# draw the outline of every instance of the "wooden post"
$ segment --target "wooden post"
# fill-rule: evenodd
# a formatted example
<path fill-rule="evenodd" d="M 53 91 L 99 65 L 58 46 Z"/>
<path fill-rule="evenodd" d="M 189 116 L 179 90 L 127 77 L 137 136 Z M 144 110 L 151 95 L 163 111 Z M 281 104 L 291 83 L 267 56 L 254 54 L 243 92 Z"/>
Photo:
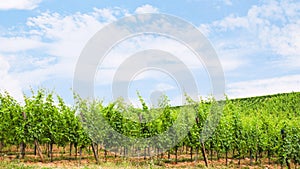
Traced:
<path fill-rule="evenodd" d="M 50 143 L 50 160 L 52 163 L 53 159 L 53 145 L 54 144 Z"/>
<path fill-rule="evenodd" d="M 95 145 L 96 144 L 92 142 L 92 149 L 94 154 L 94 158 L 95 158 L 97 164 L 99 164 L 99 160 L 98 155 L 95 148 L 96 148 Z"/>
<path fill-rule="evenodd" d="M 77 147 L 77 143 L 74 143 L 75 151 L 75 158 L 77 161 L 77 156 L 78 152 Z"/>
<path fill-rule="evenodd" d="M 250 166 L 252 166 L 252 149 L 250 149 Z"/>
<path fill-rule="evenodd" d="M 21 157 L 23 159 L 25 157 L 25 153 L 26 145 L 23 141 L 20 145 L 20 152 L 21 156 L 18 157 Z M 26 119 L 26 113 L 24 112 L 22 112 L 22 115 L 25 122 Z M 24 130 L 24 134 L 27 134 L 25 132 Z M 26 129 L 26 126 L 25 127 Z"/>
<path fill-rule="evenodd" d="M 271 163 L 271 159 L 270 150 L 267 151 L 268 155 L 268 163 L 270 166 Z"/>
<path fill-rule="evenodd" d="M 190 150 L 190 158 L 192 162 L 193 159 L 193 147 L 191 145 Z"/>
<path fill-rule="evenodd" d="M 175 162 L 177 165 L 178 159 L 178 146 L 175 146 Z"/>
<path fill-rule="evenodd" d="M 205 146 L 203 142 L 204 141 L 201 141 L 202 151 L 203 159 L 204 157 L 205 166 L 208 167 L 208 163 L 206 153 Z"/>
<path fill-rule="evenodd" d="M 0 153 L 2 153 L 3 144 L 0 140 Z"/>
<path fill-rule="evenodd" d="M 104 150 L 105 162 L 107 162 L 107 150 L 105 148 Z"/>
<path fill-rule="evenodd" d="M 83 146 L 81 146 L 79 152 L 79 164 L 81 164 L 82 152 Z"/>
<path fill-rule="evenodd" d="M 37 150 L 36 145 L 34 145 L 34 154 L 36 157 L 37 152 L 36 154 Z"/>
<path fill-rule="evenodd" d="M 69 155 L 71 158 L 72 154 L 72 151 L 73 143 L 70 143 Z"/>
<path fill-rule="evenodd" d="M 205 164 L 206 167 L 208 167 L 208 163 L 206 153 L 204 142 L 200 139 L 202 138 L 199 138 L 199 142 L 201 143 L 201 147 L 203 147 L 201 149 Z M 198 127 L 199 124 L 199 119 L 197 116 L 196 119 L 195 119 Z"/>
<path fill-rule="evenodd" d="M 213 158 L 213 152 L 212 143 L 211 141 L 210 148 L 210 159 L 212 162 Z"/>
<path fill-rule="evenodd" d="M 197 144 L 196 151 L 195 162 L 197 162 L 199 153 L 199 146 Z"/>
<path fill-rule="evenodd" d="M 42 162 L 44 162 L 44 160 L 41 149 L 40 148 L 39 144 L 36 138 L 34 141 L 35 147 L 36 145 L 37 150 Z"/>
<path fill-rule="evenodd" d="M 226 158 L 225 156 L 226 160 L 226 167 L 228 164 L 228 152 L 227 148 L 225 154 Z"/>

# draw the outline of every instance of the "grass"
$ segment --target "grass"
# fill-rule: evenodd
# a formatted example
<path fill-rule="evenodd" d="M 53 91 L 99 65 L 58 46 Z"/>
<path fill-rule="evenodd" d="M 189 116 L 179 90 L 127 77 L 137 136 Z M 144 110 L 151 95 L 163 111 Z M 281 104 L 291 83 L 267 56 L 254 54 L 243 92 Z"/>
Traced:
<path fill-rule="evenodd" d="M 0 161 L 0 168 L 7 169 L 69 169 L 73 168 L 78 169 L 113 169 L 117 168 L 128 169 L 139 169 L 137 168 L 146 169 L 152 168 L 155 169 L 164 168 L 164 167 L 147 164 L 140 165 L 135 163 L 125 162 L 116 163 L 110 162 L 103 163 L 99 165 L 93 164 L 78 165 L 74 164 L 70 165 L 66 164 L 57 164 L 45 163 L 41 164 L 37 163 L 26 163 L 14 161 Z"/>
<path fill-rule="evenodd" d="M 114 162 L 102 162 L 101 164 L 97 165 L 93 163 L 89 164 L 84 164 L 80 165 L 77 163 L 72 162 L 72 163 L 63 162 L 55 163 L 37 163 L 35 162 L 31 163 L 25 162 L 21 162 L 17 160 L 13 160 L 9 161 L 0 161 L 0 168 L 7 169 L 74 169 L 114 169 L 118 168 L 127 169 L 153 169 L 174 168 L 193 168 L 197 169 L 202 168 L 206 168 L 205 166 L 201 164 L 191 165 L 184 165 L 186 164 L 178 165 L 168 165 L 170 166 L 160 165 L 156 163 L 158 162 L 151 161 L 147 163 L 142 163 L 126 161 Z M 208 169 L 219 168 L 217 169 L 239 168 L 239 167 L 232 165 L 227 166 L 217 165 L 211 165 Z M 263 167 L 251 167 L 244 166 L 240 168 L 265 168 Z"/>
<path fill-rule="evenodd" d="M 16 162 L 10 161 L 11 162 L 5 161 L 1 161 L 0 164 L 0 168 L 11 169 L 33 169 L 37 168 L 33 166 L 28 166 L 24 164 Z"/>

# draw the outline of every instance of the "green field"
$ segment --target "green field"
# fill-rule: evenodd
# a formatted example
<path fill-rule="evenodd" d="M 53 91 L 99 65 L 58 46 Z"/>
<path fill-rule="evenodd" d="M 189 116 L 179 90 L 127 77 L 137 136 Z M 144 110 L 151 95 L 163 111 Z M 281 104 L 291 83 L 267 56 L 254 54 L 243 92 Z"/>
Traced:
<path fill-rule="evenodd" d="M 121 101 L 121 100 L 105 105 L 100 100 L 89 101 L 77 98 L 77 104 L 71 107 L 66 104 L 63 99 L 53 93 L 39 90 L 30 96 L 26 96 L 24 100 L 25 104 L 21 105 L 7 93 L 0 94 L 0 150 L 1 168 L 29 168 L 50 167 L 63 166 L 59 163 L 84 168 L 88 166 L 88 168 L 129 168 L 142 167 L 146 168 L 177 167 L 181 168 L 188 167 L 205 167 L 204 157 L 207 157 L 208 165 L 217 167 L 226 168 L 255 166 L 259 168 L 269 166 L 273 168 L 284 166 L 289 167 L 298 167 L 300 160 L 300 93 L 291 93 L 257 97 L 219 101 L 212 99 L 195 102 L 190 99 L 184 107 L 171 107 L 167 97 L 162 97 L 159 108 L 151 108 L 146 105 L 143 99 L 139 97 L 143 108 L 136 108 Z M 119 139 L 109 137 L 108 125 L 120 133 L 133 139 L 147 138 L 161 134 L 176 122 L 178 123 L 172 132 L 173 139 L 166 138 L 158 140 L 154 144 L 150 142 L 138 143 L 143 148 L 135 151 L 145 152 L 134 158 L 127 157 L 129 150 L 133 152 L 137 149 L 136 143 L 129 140 L 122 142 L 113 141 Z M 213 135 L 204 141 L 200 141 L 201 132 L 206 123 L 207 117 L 214 112 L 221 115 Z M 98 127 L 96 133 L 85 133 L 85 123 L 92 119 Z M 190 127 L 189 133 L 181 140 L 176 140 L 186 127 Z M 80 124 L 80 118 L 74 114 L 77 110 L 83 113 L 85 118 L 84 122 Z M 106 152 L 105 147 L 113 147 L 119 151 L 118 153 Z M 171 145 L 177 143 L 168 151 L 162 152 L 163 145 Z M 101 115 L 107 121 L 106 126 L 95 118 Z M 145 123 L 132 120 L 136 117 L 141 117 L 149 122 Z M 158 155 L 148 157 L 150 151 Z M 195 120 L 193 124 L 187 123 L 191 118 Z M 94 134 L 99 137 L 95 140 L 90 137 Z M 216 105 L 225 103 L 221 109 Z"/>

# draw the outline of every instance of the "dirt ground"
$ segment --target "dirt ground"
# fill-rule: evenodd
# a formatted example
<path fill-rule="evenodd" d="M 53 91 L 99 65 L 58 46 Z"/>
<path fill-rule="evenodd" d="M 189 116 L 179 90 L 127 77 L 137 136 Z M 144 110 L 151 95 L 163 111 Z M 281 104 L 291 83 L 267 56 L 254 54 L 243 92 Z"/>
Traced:
<path fill-rule="evenodd" d="M 26 151 L 25 159 L 19 159 L 15 157 L 18 153 L 16 148 L 7 149 L 7 153 L 3 152 L 0 155 L 0 162 L 16 163 L 35 168 L 61 168 L 65 169 L 74 168 L 136 168 L 205 168 L 205 162 L 201 159 L 191 161 L 189 155 L 185 154 L 178 156 L 178 163 L 174 163 L 175 156 L 171 154 L 171 160 L 169 160 L 166 154 L 163 159 L 155 157 L 144 159 L 143 157 L 139 158 L 125 158 L 117 156 L 116 158 L 113 153 L 108 153 L 106 160 L 102 151 L 101 151 L 100 155 L 99 163 L 97 165 L 92 153 L 86 150 L 83 152 L 81 160 L 78 153 L 76 159 L 75 156 L 74 149 L 72 155 L 73 156 L 69 156 L 69 150 L 67 149 L 63 150 L 62 148 L 54 147 L 53 160 L 54 161 L 50 162 L 50 158 L 43 154 L 45 159 L 42 163 L 39 156 L 33 154 L 33 149 L 29 147 Z M 252 169 L 256 168 L 267 169 L 272 169 L 281 168 L 280 164 L 273 163 L 270 165 L 268 165 L 268 160 L 264 158 L 261 162 L 256 162 L 253 159 L 253 163 L 250 167 L 250 159 L 246 158 L 241 160 L 241 162 L 239 165 L 237 159 L 229 159 L 227 167 L 225 159 L 218 159 L 208 160 L 209 164 L 209 168 L 247 168 Z M 298 166 L 293 166 L 294 169 Z"/>

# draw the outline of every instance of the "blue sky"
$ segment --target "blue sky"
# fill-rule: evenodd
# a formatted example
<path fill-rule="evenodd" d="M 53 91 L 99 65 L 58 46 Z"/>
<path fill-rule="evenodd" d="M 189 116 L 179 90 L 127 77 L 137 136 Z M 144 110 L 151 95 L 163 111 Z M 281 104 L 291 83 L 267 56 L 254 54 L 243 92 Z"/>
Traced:
<path fill-rule="evenodd" d="M 223 68 L 226 84 L 226 93 L 230 98 L 254 96 L 296 91 L 300 91 L 300 2 L 295 0 L 270 1 L 204 0 L 168 0 L 160 1 L 92 0 L 81 1 L 77 0 L 12 0 L 0 2 L 0 91 L 8 90 L 17 100 L 22 100 L 22 92 L 28 93 L 30 87 L 34 88 L 43 87 L 54 90 L 72 104 L 72 85 L 74 72 L 77 60 L 84 46 L 95 33 L 106 25 L 126 16 L 141 13 L 164 13 L 179 17 L 193 24 L 205 35 L 217 52 Z M 151 97 L 160 92 L 164 92 L 169 95 L 173 105 L 179 104 L 182 93 L 176 86 L 176 82 L 162 72 L 149 71 L 137 75 L 128 89 L 132 102 L 136 102 L 135 91 L 139 90 L 144 97 L 149 101 Z M 176 44 L 167 39 L 150 36 L 134 38 L 117 46 L 108 57 L 107 64 L 116 70 L 121 57 L 145 48 L 144 47 L 175 51 L 179 53 L 184 51 L 176 51 Z M 111 89 L 111 81 L 114 71 L 107 72 L 99 70 L 95 78 L 95 95 L 110 101 Z M 197 93 L 198 96 L 207 96 L 210 91 L 208 82 L 209 78 L 206 72 L 189 59 L 186 52 L 185 62 L 192 71 L 197 80 L 197 84 L 201 92 Z"/>

